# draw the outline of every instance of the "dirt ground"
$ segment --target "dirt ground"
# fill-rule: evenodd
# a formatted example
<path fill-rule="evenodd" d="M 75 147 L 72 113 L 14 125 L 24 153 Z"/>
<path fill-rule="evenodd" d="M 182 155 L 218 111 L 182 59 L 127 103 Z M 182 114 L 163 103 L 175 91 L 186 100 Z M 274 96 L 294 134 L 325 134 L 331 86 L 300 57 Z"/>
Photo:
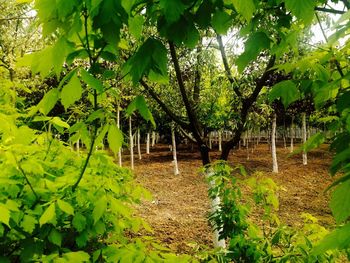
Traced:
<path fill-rule="evenodd" d="M 138 209 L 139 214 L 154 228 L 154 236 L 165 245 L 175 252 L 181 253 L 193 251 L 190 244 L 197 244 L 211 246 L 212 234 L 206 217 L 210 207 L 207 192 L 207 184 L 204 177 L 200 175 L 199 170 L 201 166 L 201 161 L 198 152 L 185 145 L 181 145 L 178 150 L 178 160 L 180 175 L 176 176 L 173 174 L 172 153 L 167 145 L 157 145 L 151 149 L 151 155 L 142 154 L 142 160 L 137 160 L 137 153 L 135 157 L 135 170 L 137 181 L 153 194 L 153 200 L 143 202 Z M 299 217 L 303 211 L 316 216 L 321 224 L 328 225 L 333 221 L 328 204 L 328 198 L 324 193 L 324 189 L 333 181 L 328 172 L 328 168 L 331 161 L 331 156 L 326 145 L 319 149 L 313 151 L 308 154 L 308 165 L 302 165 L 301 154 L 288 157 L 289 151 L 280 145 L 277 150 L 279 169 L 279 174 L 272 174 L 271 155 L 267 144 L 260 144 L 253 152 L 249 149 L 249 160 L 247 160 L 247 149 L 236 150 L 230 154 L 229 162 L 234 165 L 240 164 L 244 165 L 249 174 L 260 171 L 271 177 L 283 190 L 279 191 L 280 206 L 279 215 L 282 222 L 288 225 L 299 225 L 303 220 Z M 213 160 L 219 156 L 219 152 L 213 151 L 211 155 Z M 124 166 L 128 165 L 128 156 L 124 156 Z M 142 152 L 146 152 L 143 146 Z"/>

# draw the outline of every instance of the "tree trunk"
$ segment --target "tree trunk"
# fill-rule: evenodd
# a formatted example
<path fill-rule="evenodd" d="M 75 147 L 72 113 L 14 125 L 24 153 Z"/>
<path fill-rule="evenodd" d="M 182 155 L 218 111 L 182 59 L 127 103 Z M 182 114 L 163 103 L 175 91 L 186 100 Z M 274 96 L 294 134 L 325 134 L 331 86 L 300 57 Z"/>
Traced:
<path fill-rule="evenodd" d="M 151 133 L 147 132 L 146 143 L 146 154 L 150 154 L 150 134 Z"/>
<path fill-rule="evenodd" d="M 120 147 L 118 151 L 118 162 L 120 167 L 122 167 L 122 147 Z M 118 102 L 117 109 L 117 128 L 120 129 L 120 111 L 119 104 Z"/>
<path fill-rule="evenodd" d="M 131 115 L 129 118 L 129 135 L 130 157 L 130 161 L 131 169 L 134 170 L 134 156 L 133 149 L 134 145 L 132 144 L 134 144 L 132 131 L 132 124 Z"/>
<path fill-rule="evenodd" d="M 218 142 L 219 150 L 221 153 L 222 149 L 222 131 L 218 131 Z"/>
<path fill-rule="evenodd" d="M 80 153 L 80 139 L 78 139 L 76 143 L 76 149 L 79 156 Z"/>
<path fill-rule="evenodd" d="M 273 115 L 272 123 L 271 140 L 271 150 L 272 154 L 273 170 L 274 173 L 278 173 L 278 165 L 277 161 L 276 146 L 276 121 L 277 117 L 275 112 Z"/>
<path fill-rule="evenodd" d="M 214 246 L 215 248 L 219 248 L 219 247 L 224 249 L 226 248 L 226 244 L 225 239 L 219 239 L 219 234 L 222 230 L 223 229 L 216 230 L 218 229 L 214 229 L 213 234 L 213 240 Z M 221 201 L 219 196 L 216 196 L 215 198 L 211 200 L 211 209 L 212 213 L 214 213 L 218 210 L 220 209 L 220 205 Z M 213 171 L 212 167 L 208 167 L 210 168 L 206 169 L 206 174 L 207 178 L 209 178 L 214 175 L 214 171 Z M 214 182 L 210 181 L 210 187 L 214 187 L 215 186 Z"/>
<path fill-rule="evenodd" d="M 172 144 L 173 157 L 174 167 L 174 175 L 179 175 L 178 165 L 177 160 L 176 145 L 175 132 L 175 128 L 173 127 L 171 128 Z"/>
<path fill-rule="evenodd" d="M 210 131 L 208 135 L 209 139 L 208 137 L 209 143 L 209 149 L 212 149 L 212 134 Z"/>
<path fill-rule="evenodd" d="M 294 129 L 294 116 L 292 116 L 291 120 L 290 135 L 290 152 L 292 153 L 294 150 L 294 132 L 295 134 Z"/>
<path fill-rule="evenodd" d="M 137 134 L 137 144 L 138 148 L 137 146 L 139 159 L 140 160 L 142 159 L 141 150 L 140 139 L 141 141 L 140 130 L 138 127 Z"/>
<path fill-rule="evenodd" d="M 156 136 L 155 132 L 153 130 L 152 132 L 152 140 L 151 147 L 154 147 L 155 146 Z"/>
<path fill-rule="evenodd" d="M 303 113 L 302 116 L 302 129 L 303 143 L 305 143 L 307 139 L 306 121 L 306 113 Z M 303 165 L 307 165 L 307 155 L 306 151 L 303 151 L 302 157 L 303 159 Z"/>

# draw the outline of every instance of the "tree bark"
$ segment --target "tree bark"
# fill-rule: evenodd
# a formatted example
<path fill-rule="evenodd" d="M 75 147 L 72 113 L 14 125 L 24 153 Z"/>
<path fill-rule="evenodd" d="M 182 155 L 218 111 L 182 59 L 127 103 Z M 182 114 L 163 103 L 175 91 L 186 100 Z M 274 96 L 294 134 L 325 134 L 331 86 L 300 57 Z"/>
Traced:
<path fill-rule="evenodd" d="M 120 147 L 118 151 L 118 162 L 120 167 L 122 167 L 122 147 Z M 120 111 L 119 104 L 118 102 L 117 109 L 117 128 L 120 129 Z"/>
<path fill-rule="evenodd" d="M 132 124 L 131 115 L 129 118 L 129 135 L 130 157 L 130 161 L 131 169 L 134 170 L 134 154 L 133 149 L 134 145 L 132 144 L 134 144 L 132 131 Z"/>
<path fill-rule="evenodd" d="M 294 150 L 294 132 L 295 134 L 294 127 L 294 116 L 292 116 L 291 120 L 290 135 L 290 152 L 292 153 Z"/>
<path fill-rule="evenodd" d="M 302 129 L 303 143 L 305 143 L 307 139 L 306 121 L 306 113 L 302 113 Z M 302 159 L 303 157 L 303 165 L 307 165 L 307 154 L 305 150 L 303 150 Z"/>
<path fill-rule="evenodd" d="M 154 147 L 155 145 L 156 137 L 155 139 L 156 136 L 154 131 L 152 131 L 152 140 L 151 147 Z"/>
<path fill-rule="evenodd" d="M 278 173 L 277 152 L 276 154 L 276 122 L 277 116 L 275 112 L 273 115 L 272 123 L 271 140 L 271 150 L 272 154 L 273 170 L 274 173 Z"/>
<path fill-rule="evenodd" d="M 219 247 L 225 249 L 226 247 L 226 242 L 224 239 L 220 239 L 219 236 L 220 236 L 219 233 L 223 230 L 221 229 L 214 229 L 213 234 L 213 239 L 214 247 L 218 248 Z M 219 211 L 220 207 L 221 201 L 219 196 L 216 196 L 215 198 L 211 200 L 211 209 L 212 213 L 215 213 L 218 209 Z M 208 167 L 210 168 L 206 169 L 206 177 L 209 178 L 214 175 L 214 172 L 212 167 Z M 209 180 L 210 182 L 210 187 L 215 187 L 215 183 L 213 181 Z"/>
<path fill-rule="evenodd" d="M 179 172 L 177 159 L 176 144 L 175 133 L 175 129 L 173 126 L 171 129 L 172 145 L 173 156 L 174 168 L 174 175 L 179 175 Z"/>
<path fill-rule="evenodd" d="M 141 142 L 140 130 L 138 127 L 137 132 L 137 145 L 139 160 L 143 159 L 142 158 L 141 149 L 140 140 Z"/>
<path fill-rule="evenodd" d="M 146 154 L 150 154 L 150 134 L 151 133 L 147 132 L 146 143 Z"/>

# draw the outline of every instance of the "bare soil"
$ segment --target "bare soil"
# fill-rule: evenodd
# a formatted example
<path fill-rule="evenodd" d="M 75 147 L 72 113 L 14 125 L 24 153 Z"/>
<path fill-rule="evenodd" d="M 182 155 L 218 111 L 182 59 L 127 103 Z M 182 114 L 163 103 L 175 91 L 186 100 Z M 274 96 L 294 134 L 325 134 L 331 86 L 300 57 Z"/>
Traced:
<path fill-rule="evenodd" d="M 142 160 L 135 159 L 135 172 L 138 182 L 151 192 L 153 196 L 153 201 L 145 201 L 137 208 L 139 215 L 145 219 L 154 230 L 154 236 L 173 251 L 179 253 L 192 253 L 191 243 L 208 246 L 212 245 L 212 236 L 210 227 L 207 220 L 207 214 L 210 209 L 209 200 L 207 194 L 208 187 L 205 179 L 200 173 L 201 162 L 199 153 L 189 146 L 181 145 L 178 149 L 178 160 L 180 175 L 175 176 L 173 171 L 172 156 L 168 145 L 157 145 L 151 149 L 151 155 L 142 154 Z M 328 168 L 331 161 L 331 155 L 327 150 L 327 145 L 308 153 L 308 165 L 303 166 L 301 154 L 289 156 L 289 150 L 280 145 L 277 150 L 279 169 L 279 174 L 272 173 L 271 155 L 267 144 L 261 144 L 254 150 L 249 149 L 249 160 L 247 160 L 247 150 L 242 148 L 230 154 L 229 162 L 233 165 L 243 164 L 250 175 L 259 170 L 272 179 L 283 189 L 279 191 L 280 206 L 279 215 L 282 222 L 288 225 L 298 225 L 302 223 L 301 213 L 306 212 L 316 216 L 322 225 L 330 225 L 333 221 L 328 204 L 329 197 L 324 192 L 325 188 L 331 183 L 332 179 L 328 172 Z M 220 153 L 214 150 L 211 154 L 212 159 L 217 159 Z M 128 157 L 127 154 L 124 158 L 124 166 L 128 166 Z"/>

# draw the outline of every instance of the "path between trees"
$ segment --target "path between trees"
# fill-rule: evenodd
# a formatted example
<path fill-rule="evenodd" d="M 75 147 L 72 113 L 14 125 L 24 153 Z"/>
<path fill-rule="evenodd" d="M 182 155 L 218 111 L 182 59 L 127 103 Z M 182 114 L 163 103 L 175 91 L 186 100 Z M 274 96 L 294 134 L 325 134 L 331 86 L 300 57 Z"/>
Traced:
<path fill-rule="evenodd" d="M 175 252 L 181 253 L 194 251 L 190 244 L 196 243 L 202 245 L 211 246 L 212 238 L 211 231 L 206 218 L 207 214 L 210 209 L 205 178 L 199 175 L 201 164 L 199 154 L 185 146 L 179 147 L 178 156 L 180 176 L 173 176 L 172 155 L 167 145 L 158 145 L 151 150 L 151 155 L 143 154 L 142 160 L 135 160 L 135 173 L 137 177 L 137 181 L 152 193 L 153 197 L 152 201 L 144 201 L 138 208 L 139 213 L 152 227 L 156 238 Z M 333 222 L 328 205 L 328 196 L 324 194 L 324 189 L 333 181 L 327 171 L 332 156 L 326 150 L 326 146 L 309 153 L 309 162 L 308 166 L 303 166 L 301 155 L 288 157 L 289 151 L 278 146 L 279 174 L 272 174 L 271 156 L 267 144 L 259 145 L 254 152 L 250 152 L 250 160 L 246 159 L 247 153 L 245 149 L 237 150 L 231 155 L 229 160 L 231 164 L 241 163 L 245 166 L 249 174 L 260 171 L 273 178 L 281 188 L 279 192 L 281 221 L 289 225 L 299 225 L 303 222 L 300 216 L 303 212 L 310 213 L 317 217 L 323 226 Z M 127 160 L 128 156 L 124 156 L 124 166 L 128 165 Z M 213 156 L 218 156 L 219 152 L 215 152 Z"/>

